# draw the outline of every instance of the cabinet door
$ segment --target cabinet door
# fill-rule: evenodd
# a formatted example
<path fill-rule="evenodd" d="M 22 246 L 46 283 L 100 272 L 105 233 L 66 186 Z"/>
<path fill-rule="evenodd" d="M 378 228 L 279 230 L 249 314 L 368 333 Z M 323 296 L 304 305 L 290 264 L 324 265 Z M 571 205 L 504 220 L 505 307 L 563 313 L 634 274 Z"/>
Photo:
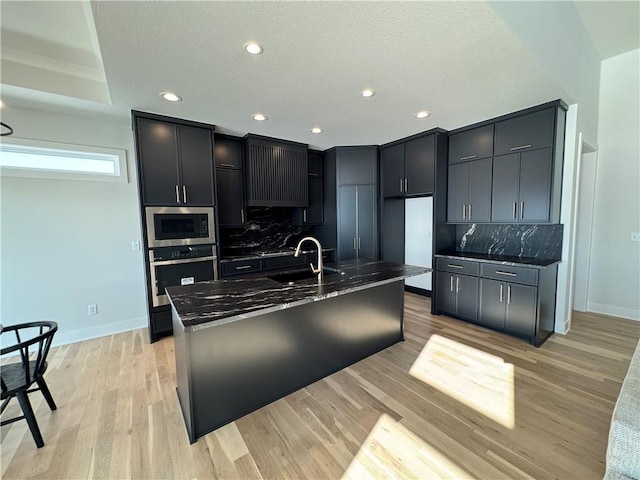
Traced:
<path fill-rule="evenodd" d="M 303 211 L 303 222 L 308 225 L 321 225 L 323 222 L 323 177 L 309 176 L 309 205 L 306 209 L 306 216 Z"/>
<path fill-rule="evenodd" d="M 485 158 L 487 159 L 473 161 L 469 162 L 469 197 L 466 212 L 466 217 L 468 221 L 474 222 L 489 222 L 491 218 L 492 186 L 492 158 Z"/>
<path fill-rule="evenodd" d="M 535 324 L 537 316 L 537 287 L 528 286 L 516 284 L 506 284 L 506 304 L 505 327 L 506 331 L 516 335 L 529 337 L 535 335 Z"/>
<path fill-rule="evenodd" d="M 378 168 L 378 162 L 377 147 L 369 146 L 361 147 L 342 147 L 336 148 L 337 162 L 337 181 L 339 185 L 355 184 L 375 184 Z"/>
<path fill-rule="evenodd" d="M 382 148 L 380 152 L 380 165 L 381 177 L 380 181 L 381 189 L 381 193 L 382 197 L 404 196 L 405 160 L 405 144 L 399 144 Z"/>
<path fill-rule="evenodd" d="M 233 140 L 222 137 L 216 135 L 215 138 L 214 155 L 216 167 L 229 168 L 242 169 L 242 145 L 240 141 Z"/>
<path fill-rule="evenodd" d="M 245 222 L 244 215 L 244 202 L 242 170 L 228 169 L 217 169 L 216 174 L 219 226 L 226 226 L 241 225 Z"/>
<path fill-rule="evenodd" d="M 178 125 L 180 171 L 181 175 L 181 187 L 182 203 L 188 205 L 214 205 L 213 184 L 213 147 L 211 130 L 201 128 Z"/>
<path fill-rule="evenodd" d="M 434 189 L 435 159 L 435 135 L 431 135 L 420 138 L 405 143 L 405 166 L 407 183 L 405 193 L 410 195 L 427 194 L 433 193 Z"/>
<path fill-rule="evenodd" d="M 177 205 L 181 199 L 178 175 L 178 158 L 176 128 L 174 124 L 142 118 L 137 118 L 137 138 L 143 190 L 143 200 L 145 205 Z"/>
<path fill-rule="evenodd" d="M 454 223 L 466 222 L 466 206 L 468 202 L 469 184 L 469 162 L 450 166 L 449 165 L 447 214 L 447 222 Z"/>
<path fill-rule="evenodd" d="M 456 311 L 456 304 L 455 283 L 456 275 L 441 271 L 436 271 L 436 278 L 437 292 L 436 294 L 437 308 L 444 313 L 455 315 Z"/>
<path fill-rule="evenodd" d="M 340 186 L 338 193 L 338 260 L 348 260 L 356 258 L 357 227 L 356 218 L 356 186 Z"/>
<path fill-rule="evenodd" d="M 323 156 L 322 152 L 313 150 L 308 150 L 307 154 L 308 162 L 308 171 L 310 176 L 322 177 L 323 173 Z"/>
<path fill-rule="evenodd" d="M 457 293 L 456 302 L 456 313 L 461 318 L 476 321 L 478 314 L 478 278 L 462 275 L 458 275 L 455 279 L 455 283 L 454 287 Z"/>
<path fill-rule="evenodd" d="M 553 146 L 554 134 L 554 126 L 555 108 L 549 108 L 549 109 L 515 117 L 495 124 L 495 150 L 494 155 L 498 155 L 549 146 Z"/>
<path fill-rule="evenodd" d="M 496 329 L 503 330 L 505 323 L 505 319 L 506 287 L 504 283 L 493 280 L 481 278 L 480 281 L 480 308 L 478 322 L 489 327 Z"/>
<path fill-rule="evenodd" d="M 376 198 L 373 185 L 358 185 L 357 189 L 357 248 L 358 246 L 357 258 L 361 258 L 374 260 L 377 259 L 376 244 L 376 211 L 375 206 Z"/>
<path fill-rule="evenodd" d="M 381 229 L 381 256 L 382 260 L 398 263 L 405 263 L 405 200 L 402 198 L 395 199 L 385 199 L 382 204 Z"/>
<path fill-rule="evenodd" d="M 550 213 L 551 178 L 552 148 L 547 148 L 538 150 L 522 153 L 520 163 L 519 217 L 519 221 L 527 223 L 544 222 L 548 222 Z"/>
<path fill-rule="evenodd" d="M 449 164 L 489 157 L 493 155 L 494 124 L 492 124 L 449 136 Z"/>
<path fill-rule="evenodd" d="M 519 154 L 513 154 L 493 158 L 493 178 L 492 195 L 491 218 L 492 222 L 508 222 L 513 223 L 517 222 L 518 214 L 518 196 L 519 190 L 520 168 Z"/>

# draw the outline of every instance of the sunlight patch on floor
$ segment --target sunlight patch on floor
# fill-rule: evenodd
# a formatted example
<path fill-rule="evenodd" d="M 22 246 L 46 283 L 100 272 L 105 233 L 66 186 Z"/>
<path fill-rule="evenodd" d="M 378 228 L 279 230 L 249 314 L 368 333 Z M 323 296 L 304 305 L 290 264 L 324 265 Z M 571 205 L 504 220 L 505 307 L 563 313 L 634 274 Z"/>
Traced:
<path fill-rule="evenodd" d="M 514 399 L 514 366 L 501 358 L 453 340 L 434 334 L 430 338 L 411 368 L 409 373 L 414 377 L 436 388 L 460 402 L 508 428 L 513 429 L 515 422 Z"/>
<path fill-rule="evenodd" d="M 470 474 L 466 472 L 437 450 L 394 420 L 390 415 L 382 414 L 374 427 L 343 475 L 342 480 L 359 479 L 363 480 L 396 479 L 462 479 L 471 478 Z"/>

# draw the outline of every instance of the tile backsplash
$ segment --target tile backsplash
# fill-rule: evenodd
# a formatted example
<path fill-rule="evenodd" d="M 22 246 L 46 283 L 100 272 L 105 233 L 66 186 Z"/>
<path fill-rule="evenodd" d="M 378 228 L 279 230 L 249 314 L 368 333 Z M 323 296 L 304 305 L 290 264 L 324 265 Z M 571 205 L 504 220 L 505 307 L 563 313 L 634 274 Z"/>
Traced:
<path fill-rule="evenodd" d="M 285 249 L 291 247 L 295 247 L 300 239 L 307 235 L 313 235 L 314 227 L 293 225 L 292 220 L 292 208 L 249 207 L 247 211 L 247 223 L 242 227 L 220 228 L 220 238 L 221 256 L 223 257 L 241 252 L 256 252 Z"/>
<path fill-rule="evenodd" d="M 519 224 L 458 224 L 456 228 L 456 250 L 465 253 L 473 253 L 494 254 L 536 258 L 561 259 L 563 228 L 562 224 L 549 225 Z"/>

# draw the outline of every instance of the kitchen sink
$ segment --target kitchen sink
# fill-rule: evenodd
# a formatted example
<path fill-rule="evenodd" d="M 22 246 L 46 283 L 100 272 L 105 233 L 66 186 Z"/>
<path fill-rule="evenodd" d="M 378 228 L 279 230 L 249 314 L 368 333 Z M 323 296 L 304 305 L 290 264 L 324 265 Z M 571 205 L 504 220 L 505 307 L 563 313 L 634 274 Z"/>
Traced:
<path fill-rule="evenodd" d="M 317 279 L 317 274 L 313 273 L 308 267 L 304 269 L 276 273 L 266 276 L 270 279 L 285 284 L 294 284 L 295 282 L 313 279 Z M 323 267 L 323 277 L 340 274 L 344 276 L 344 272 L 330 267 Z"/>

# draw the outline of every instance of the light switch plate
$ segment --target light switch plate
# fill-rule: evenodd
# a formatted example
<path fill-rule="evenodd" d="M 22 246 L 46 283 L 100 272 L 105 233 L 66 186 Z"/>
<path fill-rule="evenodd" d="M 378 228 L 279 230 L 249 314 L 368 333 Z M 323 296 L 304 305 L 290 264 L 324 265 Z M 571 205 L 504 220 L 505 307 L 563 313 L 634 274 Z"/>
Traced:
<path fill-rule="evenodd" d="M 97 305 L 95 304 L 90 304 L 92 305 L 88 305 L 88 315 L 93 316 L 93 315 L 97 315 Z"/>
<path fill-rule="evenodd" d="M 133 251 L 137 251 L 141 249 L 140 241 L 136 240 L 135 240 L 131 242 L 132 249 Z"/>
<path fill-rule="evenodd" d="M 638 242 L 640 242 L 640 232 L 632 232 L 631 235 L 631 241 Z"/>

